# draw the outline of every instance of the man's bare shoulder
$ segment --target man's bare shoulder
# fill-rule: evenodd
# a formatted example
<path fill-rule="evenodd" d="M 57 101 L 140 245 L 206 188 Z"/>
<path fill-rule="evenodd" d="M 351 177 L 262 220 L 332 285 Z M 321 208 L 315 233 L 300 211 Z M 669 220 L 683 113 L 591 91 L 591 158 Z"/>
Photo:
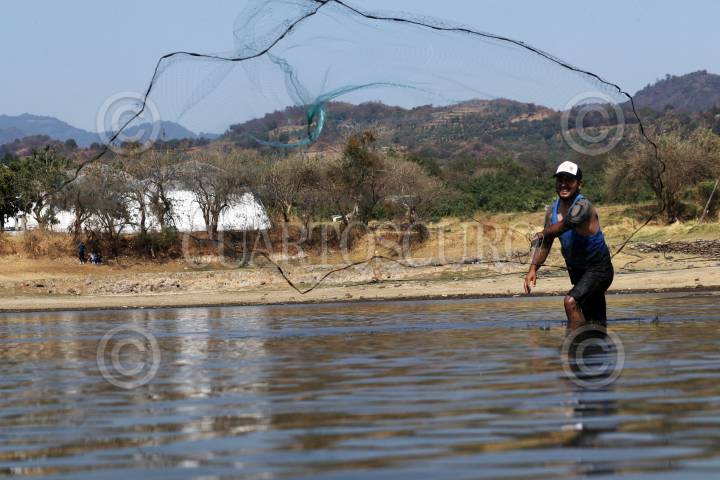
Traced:
<path fill-rule="evenodd" d="M 588 222 L 592 217 L 592 216 L 597 214 L 591 202 L 586 198 L 584 197 L 577 200 L 568 212 L 566 216 L 563 220 L 564 224 L 569 228 L 574 228 Z"/>

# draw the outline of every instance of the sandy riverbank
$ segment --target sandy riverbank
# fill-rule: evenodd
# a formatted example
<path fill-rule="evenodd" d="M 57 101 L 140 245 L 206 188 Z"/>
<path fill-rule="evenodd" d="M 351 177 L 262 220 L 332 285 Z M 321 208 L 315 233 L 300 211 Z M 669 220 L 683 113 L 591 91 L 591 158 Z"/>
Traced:
<path fill-rule="evenodd" d="M 429 268 L 401 278 L 368 278 L 378 273 L 378 266 L 371 272 L 347 274 L 345 280 L 324 284 L 306 295 L 301 295 L 278 278 L 272 278 L 273 272 L 265 267 L 245 271 L 222 271 L 130 274 L 118 274 L 100 279 L 93 277 L 83 280 L 34 280 L 22 282 L 21 286 L 0 289 L 0 311 L 65 310 L 117 308 L 145 308 L 223 305 L 257 305 L 283 303 L 348 302 L 362 300 L 376 300 L 479 297 L 484 296 L 518 296 L 522 294 L 523 271 L 509 272 L 500 276 L 484 278 L 474 268 Z M 720 290 L 720 265 L 679 269 L 662 269 L 634 272 L 619 271 L 616 275 L 610 293 L 631 293 L 651 291 L 694 290 Z M 560 271 L 546 272 L 539 279 L 534 295 L 560 295 L 571 287 L 566 274 Z M 90 293 L 78 292 L 77 283 L 98 284 Z"/>

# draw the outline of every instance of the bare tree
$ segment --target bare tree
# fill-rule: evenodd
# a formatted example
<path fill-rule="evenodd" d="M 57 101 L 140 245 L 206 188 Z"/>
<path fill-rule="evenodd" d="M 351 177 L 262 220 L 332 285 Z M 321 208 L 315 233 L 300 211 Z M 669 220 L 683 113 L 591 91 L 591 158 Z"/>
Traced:
<path fill-rule="evenodd" d="M 289 157 L 267 163 L 261 174 L 259 192 L 270 212 L 276 216 L 281 216 L 285 223 L 289 222 L 293 208 L 300 208 L 300 215 L 309 214 L 308 210 L 313 206 L 311 191 L 319 188 L 321 179 L 320 164 L 303 154 L 297 154 Z"/>
<path fill-rule="evenodd" d="M 220 215 L 233 202 L 249 191 L 249 178 L 247 166 L 248 154 L 236 151 L 226 152 L 217 149 L 190 154 L 189 161 L 185 164 L 184 177 L 186 186 L 193 194 L 203 216 L 209 238 L 215 240 L 217 237 Z"/>
<path fill-rule="evenodd" d="M 356 220 L 366 224 L 376 212 L 377 207 L 382 204 L 402 210 L 406 219 L 412 223 L 416 220 L 419 207 L 433 198 L 440 186 L 437 181 L 429 177 L 422 167 L 405 159 L 385 156 L 375 148 L 375 137 L 370 131 L 349 137 L 343 155 L 339 161 L 333 162 L 327 168 L 324 185 L 335 206 L 343 216 L 343 222 L 348 223 L 348 212 L 354 212 Z"/>
<path fill-rule="evenodd" d="M 637 182 L 642 182 L 648 185 L 655 195 L 658 205 L 665 206 L 665 217 L 668 222 L 674 222 L 683 215 L 682 195 L 691 187 L 701 181 L 718 177 L 718 159 L 720 155 L 720 138 L 709 130 L 698 129 L 685 138 L 678 133 L 667 133 L 657 136 L 656 141 L 663 164 L 659 162 L 652 147 L 641 142 L 628 156 L 615 159 L 609 164 L 607 187 L 611 192 L 625 188 L 637 187 Z"/>
<path fill-rule="evenodd" d="M 403 159 L 395 159 L 386 162 L 384 187 L 385 195 L 385 202 L 389 211 L 397 216 L 401 216 L 403 221 L 412 224 L 419 220 L 419 212 L 436 198 L 442 187 L 441 182 L 427 174 L 424 168 L 416 163 Z"/>
<path fill-rule="evenodd" d="M 88 205 L 89 216 L 87 223 L 91 230 L 97 231 L 107 239 L 112 255 L 118 256 L 121 236 L 126 227 L 132 224 L 133 197 L 131 193 L 132 187 L 132 177 L 118 168 L 100 164 L 91 170 L 86 172 L 86 193 L 93 200 Z"/>
<path fill-rule="evenodd" d="M 133 155 L 126 156 L 122 169 L 134 179 L 129 184 L 129 194 L 134 201 L 137 214 L 139 232 L 143 234 L 156 227 L 163 231 L 174 224 L 173 200 L 169 194 L 174 184 L 178 184 L 178 177 L 181 165 L 176 154 L 172 154 L 170 151 L 160 152 L 155 150 L 139 151 Z"/>
<path fill-rule="evenodd" d="M 179 156 L 169 151 L 161 152 L 150 150 L 145 156 L 144 160 L 147 170 L 148 189 L 150 210 L 157 221 L 162 231 L 175 225 L 175 218 L 174 205 L 170 193 L 177 182 L 181 169 L 181 164 L 179 160 Z"/>
<path fill-rule="evenodd" d="M 92 172 L 92 168 L 88 168 L 72 182 L 64 187 L 59 193 L 57 201 L 62 209 L 73 212 L 75 218 L 72 227 L 72 232 L 75 238 L 80 237 L 85 223 L 92 216 L 92 206 L 95 200 L 95 193 L 88 179 L 88 174 Z"/>

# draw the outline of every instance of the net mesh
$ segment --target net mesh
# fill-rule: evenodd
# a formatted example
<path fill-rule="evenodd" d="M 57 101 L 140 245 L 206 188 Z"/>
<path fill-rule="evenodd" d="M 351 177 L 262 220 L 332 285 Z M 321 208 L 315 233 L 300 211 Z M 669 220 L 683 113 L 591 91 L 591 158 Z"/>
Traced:
<path fill-rule="evenodd" d="M 302 146 L 317 140 L 330 117 L 326 115 L 328 103 L 334 100 L 356 103 L 375 101 L 406 107 L 425 105 L 443 106 L 479 99 L 508 99 L 563 110 L 589 103 L 625 104 L 631 98 L 618 86 L 522 42 L 438 19 L 418 16 L 407 13 L 366 11 L 348 2 L 337 0 L 250 0 L 235 22 L 233 49 L 215 54 L 175 52 L 160 58 L 146 97 L 156 105 L 163 119 L 179 121 L 187 117 L 213 119 L 220 112 L 241 122 L 257 118 L 292 105 L 304 108 L 306 125 L 296 125 L 288 142 L 276 142 L 266 133 L 279 126 L 256 122 L 256 131 L 244 132 L 255 140 L 277 146 Z"/>

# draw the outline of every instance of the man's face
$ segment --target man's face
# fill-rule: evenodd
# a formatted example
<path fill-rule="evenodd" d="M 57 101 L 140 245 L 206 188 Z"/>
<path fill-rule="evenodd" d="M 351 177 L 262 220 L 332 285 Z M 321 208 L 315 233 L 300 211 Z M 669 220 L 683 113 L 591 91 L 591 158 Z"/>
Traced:
<path fill-rule="evenodd" d="M 556 190 L 558 194 L 561 199 L 569 199 L 574 197 L 578 192 L 580 188 L 580 180 L 573 176 L 565 174 L 561 174 L 556 177 Z"/>

